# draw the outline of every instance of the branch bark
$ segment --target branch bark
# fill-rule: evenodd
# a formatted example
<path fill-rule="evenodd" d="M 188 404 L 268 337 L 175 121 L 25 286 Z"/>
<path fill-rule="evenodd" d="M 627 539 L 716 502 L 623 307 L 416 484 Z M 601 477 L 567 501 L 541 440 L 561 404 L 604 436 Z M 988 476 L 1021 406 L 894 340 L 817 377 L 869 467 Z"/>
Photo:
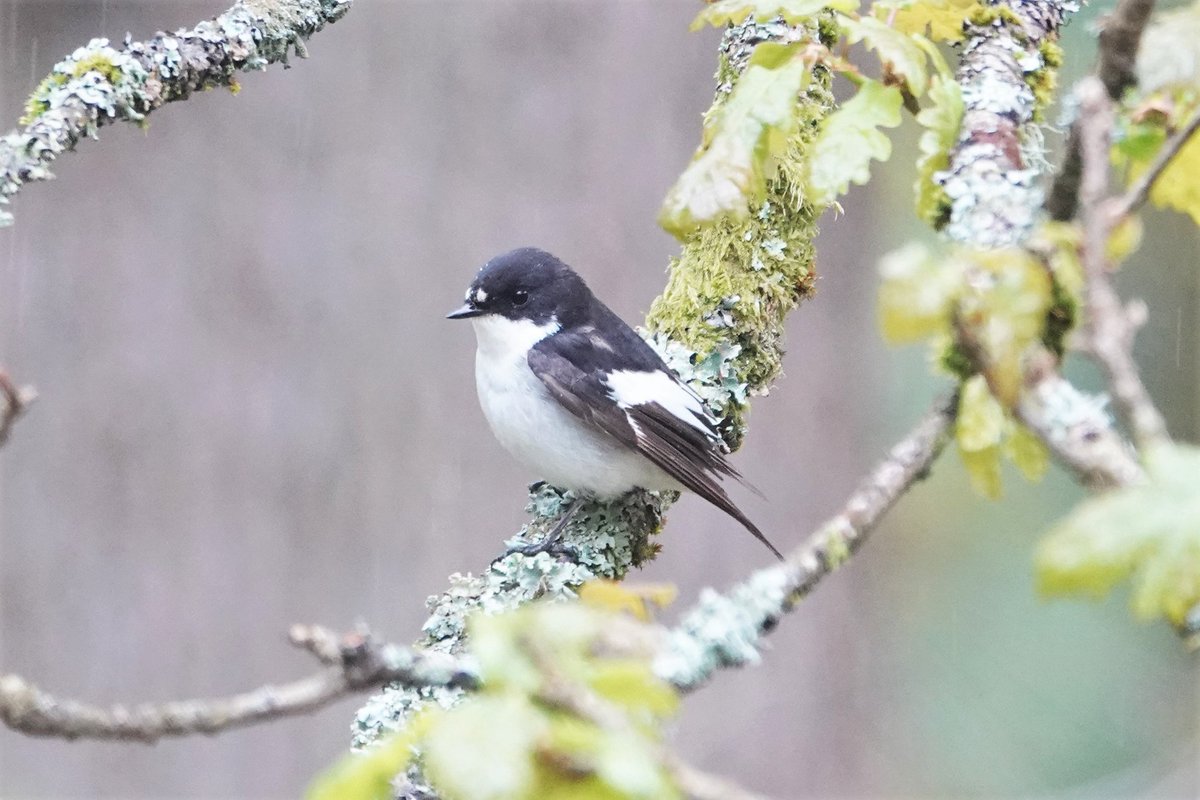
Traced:
<path fill-rule="evenodd" d="M 347 695 L 374 689 L 392 682 L 408 685 L 460 687 L 474 687 L 478 680 L 472 668 L 445 654 L 426 653 L 378 641 L 364 629 L 340 638 L 331 632 L 316 626 L 295 626 L 290 634 L 292 643 L 314 654 L 327 668 L 304 679 L 274 686 L 270 685 L 229 697 L 103 708 L 53 696 L 15 675 L 0 676 L 0 721 L 13 730 L 35 736 L 75 739 L 81 738 L 152 743 L 163 738 L 212 733 L 315 711 Z"/>
<path fill-rule="evenodd" d="M 908 435 L 898 442 L 846 502 L 841 511 L 822 526 L 780 564 L 763 569 L 724 594 L 708 591 L 669 634 L 667 646 L 654 664 L 658 675 L 686 693 L 695 690 L 705 683 L 717 669 L 758 662 L 761 638 L 827 576 L 836 570 L 863 546 L 881 519 L 913 484 L 924 477 L 946 444 L 957 408 L 956 396 L 939 400 Z"/>
<path fill-rule="evenodd" d="M 106 39 L 94 39 L 57 65 L 30 98 L 22 128 L 0 138 L 0 226 L 12 223 L 12 216 L 4 207 L 25 183 L 52 179 L 49 166 L 61 153 L 73 149 L 83 137 L 95 137 L 100 127 L 119 121 L 142 123 L 148 114 L 170 101 L 187 99 L 193 92 L 219 86 L 236 87 L 235 76 L 239 71 L 260 70 L 275 62 L 287 63 L 289 52 L 306 57 L 303 41 L 348 12 L 352 0 L 239 0 L 231 9 L 214 19 L 173 34 L 161 33 L 146 42 L 126 41 L 120 49 L 111 47 Z"/>
<path fill-rule="evenodd" d="M 1011 0 L 986 6 L 994 12 L 983 21 L 970 23 L 956 75 L 964 100 L 964 114 L 957 145 L 951 150 L 949 168 L 936 177 L 951 201 L 950 216 L 943 231 L 954 241 L 987 248 L 1019 245 L 1032 230 L 1041 202 L 1035 165 L 1041 160 L 1040 139 L 1035 124 L 1039 100 L 1030 85 L 1030 75 L 1054 68 L 1046 59 L 1042 44 L 1054 41 L 1065 19 L 1078 5 L 1054 0 Z"/>
<path fill-rule="evenodd" d="M 1113 102 L 1119 101 L 1127 90 L 1136 84 L 1136 61 L 1142 35 L 1154 8 L 1154 0 L 1120 0 L 1111 14 L 1104 18 L 1099 39 L 1100 46 L 1097 74 Z M 1082 166 L 1080 131 L 1077 122 L 1071 125 L 1066 144 L 1063 163 L 1055 178 L 1045 208 L 1052 220 L 1068 222 L 1077 214 Z"/>
<path fill-rule="evenodd" d="M 1081 151 L 1083 162 L 1080 196 L 1081 211 L 1084 234 L 1083 253 L 1085 309 L 1085 348 L 1099 365 L 1113 394 L 1116 405 L 1141 451 L 1169 440 L 1164 419 L 1154 404 L 1141 380 L 1132 353 L 1134 337 L 1145 313 L 1144 308 L 1124 306 L 1111 283 L 1107 246 L 1116 219 L 1108 185 L 1108 163 L 1113 121 L 1112 104 L 1099 78 L 1091 77 L 1083 80 L 1077 88 L 1080 110 Z"/>

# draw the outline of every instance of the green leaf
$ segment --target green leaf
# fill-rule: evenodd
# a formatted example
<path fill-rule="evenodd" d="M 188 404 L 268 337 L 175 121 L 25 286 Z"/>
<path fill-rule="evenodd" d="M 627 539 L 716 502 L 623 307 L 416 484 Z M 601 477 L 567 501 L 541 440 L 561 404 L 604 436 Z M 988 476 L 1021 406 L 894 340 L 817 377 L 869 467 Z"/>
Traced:
<path fill-rule="evenodd" d="M 1110 491 L 1083 501 L 1044 538 L 1035 556 L 1039 590 L 1049 596 L 1081 595 L 1100 598 L 1125 579 L 1133 581 L 1132 607 L 1138 618 L 1164 617 L 1179 626 L 1200 600 L 1200 448 L 1189 445 L 1164 445 L 1147 454 L 1148 483 Z"/>
<path fill-rule="evenodd" d="M 927 95 L 930 102 L 916 116 L 917 122 L 924 128 L 918 143 L 920 154 L 917 162 L 916 209 L 918 216 L 929 225 L 938 226 L 948 217 L 950 201 L 943 187 L 935 182 L 934 175 L 949 166 L 949 155 L 959 136 L 964 110 L 960 87 L 955 80 L 934 76 Z"/>
<path fill-rule="evenodd" d="M 694 31 L 708 25 L 720 27 L 731 24 L 739 24 L 752 14 L 756 22 L 765 22 L 781 16 L 788 24 L 797 24 L 827 9 L 849 12 L 858 9 L 858 0 L 718 0 L 707 7 L 695 18 L 690 27 Z"/>
<path fill-rule="evenodd" d="M 479 695 L 442 714 L 424 738 L 424 770 L 440 795 L 450 800 L 503 800 L 528 796 L 535 780 L 534 751 L 537 744 L 549 731 L 549 722 L 526 697 L 513 693 L 499 695 Z"/>
<path fill-rule="evenodd" d="M 610 659 L 596 664 L 588 683 L 591 689 L 599 696 L 621 707 L 632 715 L 641 715 L 649 719 L 657 719 L 673 715 L 678 708 L 679 700 L 675 691 L 654 674 L 648 662 L 634 659 Z"/>
<path fill-rule="evenodd" d="M 1017 401 L 1023 380 L 1022 359 L 1030 346 L 1040 341 L 1045 328 L 1047 314 L 1053 299 L 1052 285 L 1046 270 L 1026 251 L 1014 248 L 999 250 L 977 250 L 966 253 L 974 263 L 959 303 L 959 317 L 983 347 L 987 357 L 990 382 L 998 400 L 1010 409 Z"/>
<path fill-rule="evenodd" d="M 883 257 L 879 263 L 882 279 L 879 298 L 879 322 L 884 336 L 893 343 L 910 342 L 949 332 L 953 307 L 962 288 L 963 273 L 960 265 L 952 259 L 935 259 L 925 246 L 917 243 L 909 243 Z"/>
<path fill-rule="evenodd" d="M 597 775 L 608 785 L 619 792 L 622 797 L 632 800 L 667 800 L 678 796 L 651 742 L 614 731 L 607 733 L 596 763 Z"/>
<path fill-rule="evenodd" d="M 927 53 L 915 40 L 920 34 L 910 34 L 891 27 L 877 19 L 868 16 L 857 20 L 841 17 L 839 22 L 846 31 L 849 43 L 865 42 L 868 48 L 876 52 L 886 71 L 903 78 L 910 92 L 919 98 L 928 86 Z"/>
<path fill-rule="evenodd" d="M 890 21 L 892 26 L 903 32 L 929 35 L 934 41 L 957 42 L 964 39 L 964 23 L 977 11 L 985 7 L 977 0 L 898 0 L 876 2 L 872 8 L 872 17 Z"/>
<path fill-rule="evenodd" d="M 870 178 L 869 166 L 872 159 L 886 161 L 891 155 L 891 143 L 879 127 L 894 127 L 900 124 L 902 100 L 900 90 L 866 78 L 855 96 L 826 119 L 809 153 L 808 170 L 809 199 L 817 208 L 831 203 L 848 190 L 850 183 L 865 184 Z"/>
<path fill-rule="evenodd" d="M 1011 422 L 1004 446 L 1004 452 L 1027 480 L 1031 482 L 1037 482 L 1045 475 L 1049 466 L 1049 454 L 1044 444 L 1025 426 L 1015 422 Z"/>
<path fill-rule="evenodd" d="M 963 383 L 960 392 L 959 405 L 955 433 L 960 455 L 975 490 L 990 499 L 999 499 L 1002 494 L 1000 465 L 1001 447 L 1007 422 L 1004 410 L 991 394 L 982 375 L 975 375 Z"/>
<path fill-rule="evenodd" d="M 787 149 L 789 139 L 797 129 L 797 97 L 807 84 L 810 69 L 800 60 L 793 58 L 773 68 L 751 63 L 737 82 L 731 94 L 706 125 L 704 142 L 691 163 L 668 193 L 659 216 L 661 226 L 681 240 L 691 234 L 697 226 L 708 225 L 723 217 L 743 219 L 749 216 L 751 206 L 757 207 L 765 195 L 767 180 L 774 175 L 778 157 Z"/>
<path fill-rule="evenodd" d="M 397 775 L 405 771 L 414 754 L 414 744 L 434 715 L 426 711 L 409 722 L 406 728 L 381 740 L 375 747 L 364 753 L 350 753 L 343 757 L 334 765 L 315 778 L 306 791 L 306 800 L 389 800 L 393 797 L 392 782 Z"/>

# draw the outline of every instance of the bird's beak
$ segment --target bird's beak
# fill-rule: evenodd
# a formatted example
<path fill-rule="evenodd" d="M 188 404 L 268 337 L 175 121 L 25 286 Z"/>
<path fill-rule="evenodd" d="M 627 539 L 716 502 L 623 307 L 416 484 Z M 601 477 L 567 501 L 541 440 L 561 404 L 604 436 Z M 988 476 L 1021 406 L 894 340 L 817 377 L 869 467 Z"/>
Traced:
<path fill-rule="evenodd" d="M 469 303 L 465 303 L 461 307 L 447 314 L 445 318 L 454 320 L 461 319 L 466 319 L 479 316 L 484 313 Z"/>

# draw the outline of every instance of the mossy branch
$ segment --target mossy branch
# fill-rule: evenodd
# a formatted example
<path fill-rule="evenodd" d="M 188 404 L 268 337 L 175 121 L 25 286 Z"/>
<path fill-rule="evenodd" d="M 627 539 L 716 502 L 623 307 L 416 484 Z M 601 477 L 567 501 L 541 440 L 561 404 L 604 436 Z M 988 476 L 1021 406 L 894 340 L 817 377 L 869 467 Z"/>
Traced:
<path fill-rule="evenodd" d="M 143 124 L 149 114 L 166 103 L 187 98 L 195 91 L 224 86 L 237 91 L 236 73 L 264 69 L 271 63 L 287 62 L 290 52 L 305 57 L 303 41 L 349 11 L 352 0 L 241 0 L 219 17 L 173 34 L 162 33 L 144 42 L 126 41 L 117 49 L 105 39 L 95 39 L 59 63 L 31 94 L 20 128 L 0 138 L 0 227 L 12 223 L 12 215 L 4 207 L 25 183 L 52 179 L 50 164 L 85 137 L 95 138 L 100 127 L 119 121 Z"/>

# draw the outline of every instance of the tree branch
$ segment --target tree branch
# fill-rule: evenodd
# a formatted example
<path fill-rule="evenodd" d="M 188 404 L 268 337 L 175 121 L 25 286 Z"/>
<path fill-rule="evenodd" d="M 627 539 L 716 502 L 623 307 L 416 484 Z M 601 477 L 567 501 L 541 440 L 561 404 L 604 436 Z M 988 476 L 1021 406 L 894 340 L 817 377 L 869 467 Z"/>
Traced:
<path fill-rule="evenodd" d="M 0 226 L 12 223 L 12 215 L 3 208 L 25 183 L 53 178 L 48 166 L 62 153 L 73 148 L 85 136 L 95 137 L 99 127 L 118 121 L 142 123 L 148 114 L 168 102 L 187 98 L 195 91 L 220 86 L 236 87 L 235 76 L 238 71 L 259 70 L 274 62 L 286 62 L 291 51 L 304 58 L 304 40 L 347 13 L 353 0 L 239 0 L 229 11 L 190 30 L 184 28 L 173 35 L 162 33 L 145 42 L 126 41 L 120 49 L 110 47 L 106 39 L 94 39 L 60 63 L 32 94 L 20 129 L 0 138 Z"/>
<path fill-rule="evenodd" d="M 1084 235 L 1083 252 L 1086 348 L 1103 371 L 1117 406 L 1141 451 L 1169 439 L 1165 423 L 1141 381 L 1132 354 L 1134 335 L 1144 317 L 1144 309 L 1124 307 L 1111 282 L 1107 247 L 1114 223 L 1119 217 L 1114 214 L 1108 191 L 1108 162 L 1113 119 L 1112 104 L 1099 78 L 1089 77 L 1080 82 L 1076 92 L 1081 106 L 1079 120 L 1083 166 L 1080 188 L 1080 202 Z"/>
<path fill-rule="evenodd" d="M 804 544 L 789 554 L 785 562 L 759 571 L 723 595 L 709 589 L 669 634 L 666 646 L 655 662 L 655 671 L 664 679 L 686 693 L 706 683 L 716 669 L 758 662 L 760 640 L 824 578 L 838 568 L 866 542 L 870 534 L 885 514 L 915 482 L 924 476 L 947 442 L 957 407 L 957 397 L 939 400 L 910 433 L 895 446 L 848 499 L 842 510 L 813 533 Z"/>
<path fill-rule="evenodd" d="M 31 387 L 18 387 L 5 370 L 0 369 L 0 401 L 3 405 L 0 409 L 0 446 L 4 445 L 7 441 L 14 423 L 28 408 L 31 403 L 36 399 L 36 391 Z"/>
<path fill-rule="evenodd" d="M 943 230 L 952 240 L 987 248 L 1020 244 L 1032 230 L 1041 202 L 1036 165 L 1041 161 L 1040 137 L 1034 124 L 1043 98 L 1038 98 L 1031 87 L 1035 75 L 1055 68 L 1046 58 L 1042 43 L 1053 43 L 1068 14 L 1078 5 L 1054 0 L 1012 0 L 987 4 L 988 15 L 970 24 L 955 78 L 963 90 L 964 112 L 958 141 L 951 151 L 948 169 L 934 176 L 951 201 L 949 220 Z"/>
<path fill-rule="evenodd" d="M 313 676 L 277 686 L 266 686 L 231 697 L 170 702 L 159 705 L 97 707 L 50 695 L 16 675 L 0 676 L 0 719 L 12 730 L 35 736 L 75 739 L 81 738 L 152 743 L 161 738 L 213 733 L 314 711 L 348 695 L 395 682 L 403 685 L 473 687 L 479 682 L 473 668 L 445 654 L 427 653 L 380 642 L 363 629 L 339 639 L 333 632 L 314 626 L 295 626 L 291 633 L 292 643 L 316 655 L 328 667 Z"/>
<path fill-rule="evenodd" d="M 1111 14 L 1103 19 L 1099 42 L 1099 59 L 1097 73 L 1110 99 L 1118 102 L 1127 90 L 1136 84 L 1136 61 L 1142 35 L 1154 8 L 1154 0 L 1120 0 Z M 1077 121 L 1070 126 L 1063 163 L 1055 177 L 1045 208 L 1052 220 L 1065 222 L 1073 219 L 1077 212 L 1082 165 L 1080 132 Z"/>

